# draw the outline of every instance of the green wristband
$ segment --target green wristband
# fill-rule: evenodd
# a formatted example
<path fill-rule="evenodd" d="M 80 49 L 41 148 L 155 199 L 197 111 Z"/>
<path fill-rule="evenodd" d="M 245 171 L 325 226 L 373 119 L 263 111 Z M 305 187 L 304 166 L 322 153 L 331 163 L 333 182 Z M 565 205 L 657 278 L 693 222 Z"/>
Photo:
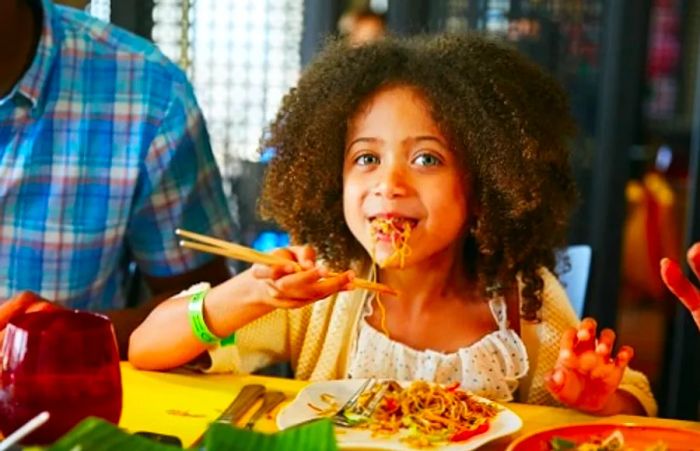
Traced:
<path fill-rule="evenodd" d="M 212 345 L 219 344 L 225 346 L 235 344 L 235 333 L 225 338 L 221 339 L 210 331 L 206 324 L 203 313 L 204 299 L 209 290 L 203 290 L 192 295 L 188 305 L 188 315 L 191 328 L 196 338 L 203 343 L 207 345 Z"/>
<path fill-rule="evenodd" d="M 229 336 L 225 338 L 220 341 L 220 346 L 225 347 L 225 346 L 234 345 L 236 342 L 236 336 L 235 332 Z"/>

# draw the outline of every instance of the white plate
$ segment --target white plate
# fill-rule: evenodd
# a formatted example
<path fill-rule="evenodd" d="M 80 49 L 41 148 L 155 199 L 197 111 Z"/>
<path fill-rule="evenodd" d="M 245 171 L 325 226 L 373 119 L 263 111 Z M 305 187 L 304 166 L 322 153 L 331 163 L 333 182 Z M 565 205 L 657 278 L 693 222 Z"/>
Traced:
<path fill-rule="evenodd" d="M 281 430 L 294 425 L 317 417 L 316 412 L 308 406 L 308 402 L 316 405 L 323 404 L 320 400 L 321 394 L 325 393 L 333 395 L 342 406 L 362 384 L 363 379 L 348 379 L 344 380 L 328 381 L 313 383 L 304 388 L 291 403 L 280 412 L 276 419 L 277 425 Z M 522 420 L 512 411 L 499 405 L 500 410 L 496 417 L 492 419 L 488 431 L 465 441 L 431 449 L 438 449 L 442 451 L 464 451 L 473 450 L 495 439 L 509 435 L 519 430 L 522 426 Z M 337 441 L 341 449 L 409 450 L 414 450 L 398 440 L 398 437 L 371 437 L 371 431 L 359 429 L 348 429 L 342 428 L 342 433 L 337 434 Z M 475 397 L 481 401 L 491 402 L 479 397 Z"/>

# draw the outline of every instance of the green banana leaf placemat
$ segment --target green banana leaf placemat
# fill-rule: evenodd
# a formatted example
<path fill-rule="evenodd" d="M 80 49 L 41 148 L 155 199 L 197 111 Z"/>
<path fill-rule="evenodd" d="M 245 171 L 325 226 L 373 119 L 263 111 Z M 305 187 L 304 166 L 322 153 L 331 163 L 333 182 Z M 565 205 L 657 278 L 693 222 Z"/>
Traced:
<path fill-rule="evenodd" d="M 220 450 L 243 451 L 296 451 L 300 450 L 317 451 L 337 451 L 337 444 L 332 423 L 328 420 L 324 419 L 273 434 L 268 434 L 237 428 L 222 424 L 212 424 L 206 434 L 203 450 L 210 451 Z M 136 451 L 173 451 L 181 448 L 159 443 L 147 438 L 130 434 L 110 423 L 97 418 L 87 418 L 48 449 L 52 451 L 119 451 L 123 450 Z"/>

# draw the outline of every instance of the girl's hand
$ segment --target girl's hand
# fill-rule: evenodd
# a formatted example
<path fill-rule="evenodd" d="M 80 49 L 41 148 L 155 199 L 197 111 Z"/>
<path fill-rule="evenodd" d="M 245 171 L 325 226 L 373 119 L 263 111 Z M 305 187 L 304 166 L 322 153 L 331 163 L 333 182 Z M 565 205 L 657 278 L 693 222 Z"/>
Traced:
<path fill-rule="evenodd" d="M 554 368 L 546 377 L 547 389 L 557 400 L 566 405 L 588 413 L 599 414 L 603 413 L 616 392 L 626 368 L 634 353 L 630 346 L 622 346 L 614 359 L 612 353 L 616 334 L 610 329 L 603 329 L 598 340 L 596 340 L 596 322 L 591 318 L 585 318 L 577 329 L 571 328 L 562 335 L 559 359 Z"/>
<path fill-rule="evenodd" d="M 660 271 L 662 279 L 671 292 L 681 300 L 681 301 L 690 312 L 697 326 L 700 330 L 700 290 L 689 281 L 683 273 L 678 263 L 665 257 L 660 263 Z M 697 277 L 700 278 L 700 242 L 696 242 L 687 252 L 687 261 L 690 268 Z"/>
<path fill-rule="evenodd" d="M 307 245 L 274 250 L 273 254 L 289 260 L 291 264 L 285 265 L 265 265 L 257 264 L 252 266 L 252 276 L 263 283 L 265 293 L 263 297 L 265 303 L 276 308 L 297 308 L 322 299 L 341 291 L 352 289 L 353 271 L 348 271 L 327 278 L 329 271 L 325 268 L 316 265 L 316 253 L 312 247 Z M 296 266 L 292 262 L 296 262 L 303 270 L 296 272 Z"/>

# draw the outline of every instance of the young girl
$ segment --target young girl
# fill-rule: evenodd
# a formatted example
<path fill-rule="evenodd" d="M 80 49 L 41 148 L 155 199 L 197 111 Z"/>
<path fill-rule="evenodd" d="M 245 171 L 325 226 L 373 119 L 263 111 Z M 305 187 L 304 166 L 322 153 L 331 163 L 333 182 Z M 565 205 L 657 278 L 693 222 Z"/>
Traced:
<path fill-rule="evenodd" d="M 575 196 L 567 143 L 574 129 L 564 94 L 552 79 L 510 49 L 477 37 L 449 36 L 436 38 L 390 39 L 353 48 L 332 42 L 302 76 L 297 87 L 288 94 L 263 146 L 277 149 L 266 176 L 262 198 L 262 213 L 290 232 L 294 242 L 311 246 L 276 251 L 290 260 L 289 266 L 257 266 L 208 291 L 198 288 L 161 304 L 131 336 L 130 362 L 143 369 L 166 369 L 188 363 L 206 351 L 209 371 L 251 372 L 276 361 L 290 360 L 297 378 L 312 380 L 376 376 L 403 380 L 422 379 L 444 383 L 460 382 L 464 388 L 496 400 L 567 405 L 593 414 L 656 413 L 656 406 L 645 377 L 626 368 L 633 351 L 626 346 L 613 356 L 614 332 L 605 329 L 597 339 L 594 320 L 578 322 L 553 272 L 556 248 L 564 244 L 568 218 Z M 373 277 L 398 291 L 394 296 L 352 289 L 354 277 Z M 207 345 L 235 332 L 235 345 Z M 291 260 L 299 263 L 303 271 L 296 272 Z"/>

